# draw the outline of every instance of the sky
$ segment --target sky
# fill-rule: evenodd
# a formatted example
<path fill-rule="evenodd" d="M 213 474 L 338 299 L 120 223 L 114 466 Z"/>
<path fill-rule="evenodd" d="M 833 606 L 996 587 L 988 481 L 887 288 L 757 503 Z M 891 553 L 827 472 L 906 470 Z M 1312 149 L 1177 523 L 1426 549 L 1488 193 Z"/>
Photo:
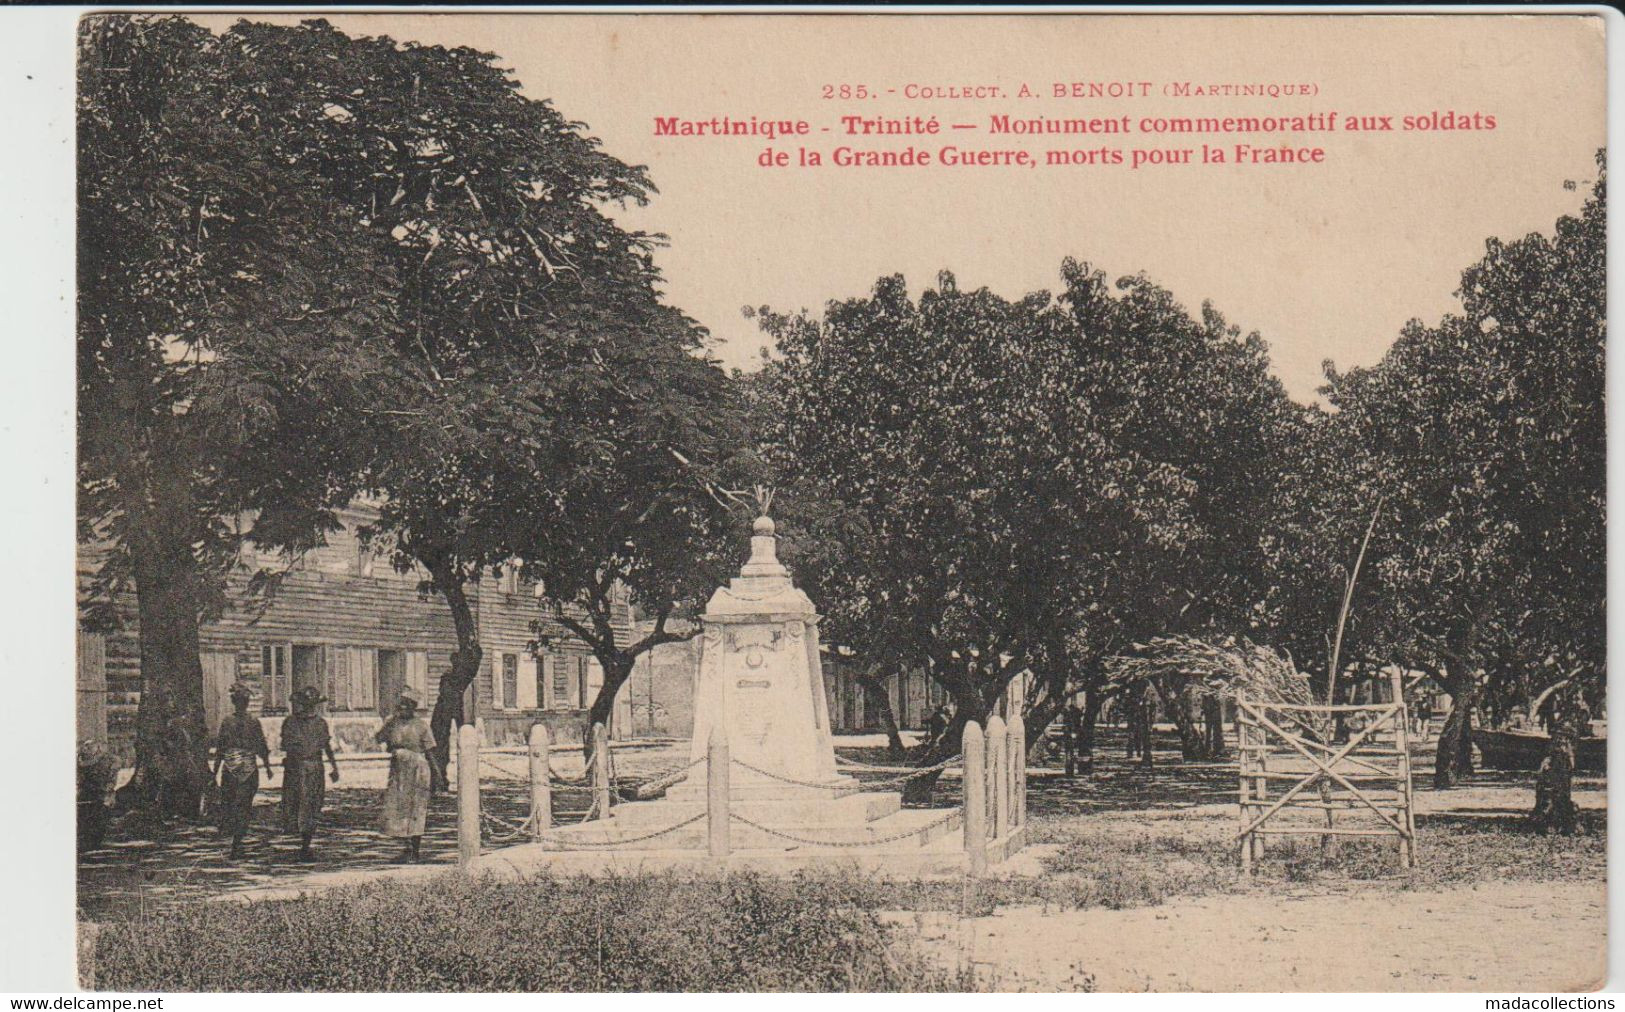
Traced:
<path fill-rule="evenodd" d="M 712 331 L 715 355 L 729 366 L 752 367 L 766 341 L 741 307 L 818 310 L 829 300 L 865 295 L 879 276 L 902 273 L 917 293 L 949 269 L 962 289 L 986 286 L 1009 297 L 1058 286 L 1063 257 L 1083 259 L 1115 276 L 1144 272 L 1196 313 L 1206 300 L 1244 331 L 1260 331 L 1289 393 L 1311 401 L 1328 358 L 1342 367 L 1374 364 L 1410 318 L 1432 321 L 1455 308 L 1459 273 L 1482 256 L 1484 239 L 1546 231 L 1583 202 L 1605 134 L 1603 23 L 1592 16 L 1068 15 L 1063 16 L 390 14 L 326 16 L 345 32 L 494 51 L 532 97 L 549 99 L 624 161 L 647 166 L 659 192 L 649 206 L 616 215 L 626 225 L 670 236 L 658 256 L 669 300 Z M 1325 160 L 1313 164 L 1104 166 L 861 168 L 759 167 L 762 149 L 819 148 L 828 160 L 835 147 L 1006 149 L 1195 149 L 1280 138 L 1163 135 L 1019 137 L 989 135 L 990 117 L 1004 112 L 1019 118 L 1288 116 L 1331 112 L 1391 116 L 1393 132 L 1290 134 L 1291 146 L 1322 146 Z M 656 136 L 655 117 L 713 118 L 807 119 L 811 138 Z M 840 116 L 940 118 L 946 136 L 867 138 L 842 136 Z M 1309 96 L 1169 97 L 1179 83 L 1311 84 Z M 1403 131 L 1403 117 L 1449 112 L 1495 116 L 1495 130 Z M 1148 96 L 1053 98 L 1057 82 L 1150 82 Z M 909 88 L 968 86 L 996 89 L 987 97 L 909 99 Z M 877 96 L 864 101 L 823 98 L 824 85 L 864 85 Z M 222 29 L 233 17 L 200 18 Z M 1017 98 L 1024 83 L 1039 97 Z"/>

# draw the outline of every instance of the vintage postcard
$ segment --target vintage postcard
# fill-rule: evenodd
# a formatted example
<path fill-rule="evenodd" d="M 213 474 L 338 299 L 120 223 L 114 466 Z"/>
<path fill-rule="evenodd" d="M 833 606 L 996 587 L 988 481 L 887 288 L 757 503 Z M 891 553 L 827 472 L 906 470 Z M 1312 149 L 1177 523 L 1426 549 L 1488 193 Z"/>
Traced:
<path fill-rule="evenodd" d="M 106 992 L 1435 991 L 1558 996 L 1607 984 L 1605 412 L 1606 33 L 1600 11 L 1512 13 L 610 12 L 97 11 L 79 17 L 76 48 L 77 908 L 80 987 Z"/>

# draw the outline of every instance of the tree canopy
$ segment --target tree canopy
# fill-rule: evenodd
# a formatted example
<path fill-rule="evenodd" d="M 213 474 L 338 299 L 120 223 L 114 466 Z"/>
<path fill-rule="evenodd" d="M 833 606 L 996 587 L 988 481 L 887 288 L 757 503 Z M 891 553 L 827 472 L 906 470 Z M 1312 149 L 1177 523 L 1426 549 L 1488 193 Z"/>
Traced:
<path fill-rule="evenodd" d="M 871 297 L 831 303 L 822 316 L 759 313 L 778 353 L 768 368 L 768 455 L 786 488 L 789 548 L 818 560 L 810 567 L 832 641 L 928 671 L 957 699 L 959 721 L 983 718 L 1011 678 L 1029 668 L 1039 675 L 1050 714 L 1070 692 L 1101 681 L 1100 661 L 1156 630 L 1246 623 L 1256 596 L 1258 510 L 1299 413 L 1269 373 L 1263 343 L 1230 327 L 1210 309 L 1196 322 L 1165 292 L 1143 278 L 1125 278 L 1114 293 L 1100 272 L 1068 260 L 1059 298 L 1042 291 L 1012 302 L 983 289 L 962 293 L 949 274 L 914 302 L 900 276 L 879 280 Z"/>

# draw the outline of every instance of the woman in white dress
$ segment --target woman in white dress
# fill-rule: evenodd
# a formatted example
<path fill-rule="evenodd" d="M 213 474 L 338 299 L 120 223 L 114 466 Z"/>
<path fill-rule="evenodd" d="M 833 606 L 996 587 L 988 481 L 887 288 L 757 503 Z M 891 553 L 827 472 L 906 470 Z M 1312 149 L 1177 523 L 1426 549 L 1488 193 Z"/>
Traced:
<path fill-rule="evenodd" d="M 383 797 L 382 831 L 387 835 L 401 839 L 406 843 L 399 859 L 415 862 L 420 859 L 421 838 L 424 832 L 430 789 L 430 770 L 427 754 L 434 746 L 434 739 L 426 723 L 416 715 L 418 701 L 409 694 L 403 694 L 397 703 L 395 712 L 374 737 L 390 752 L 391 758 L 387 785 Z"/>

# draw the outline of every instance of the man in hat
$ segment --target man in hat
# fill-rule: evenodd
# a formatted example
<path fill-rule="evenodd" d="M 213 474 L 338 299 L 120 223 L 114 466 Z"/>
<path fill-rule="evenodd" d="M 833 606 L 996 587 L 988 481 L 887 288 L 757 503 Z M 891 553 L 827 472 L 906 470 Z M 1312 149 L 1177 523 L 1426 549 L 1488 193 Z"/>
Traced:
<path fill-rule="evenodd" d="M 313 860 L 311 845 L 325 796 L 325 786 L 322 776 L 322 758 L 324 753 L 331 765 L 331 781 L 339 781 L 339 770 L 331 744 L 328 723 L 315 711 L 324 698 L 314 686 L 304 686 L 294 692 L 292 698 L 293 714 L 284 720 L 281 732 L 281 743 L 285 756 L 281 815 L 284 832 L 299 832 L 301 843 L 298 859 L 307 862 Z"/>
<path fill-rule="evenodd" d="M 259 721 L 248 713 L 252 690 L 244 683 L 236 682 L 228 691 L 235 712 L 222 722 L 214 743 L 213 777 L 219 779 L 220 789 L 219 819 L 221 831 L 233 838 L 229 858 L 240 858 L 259 782 L 258 761 L 263 763 L 268 782 L 273 772 L 269 757 L 269 749 Z"/>

